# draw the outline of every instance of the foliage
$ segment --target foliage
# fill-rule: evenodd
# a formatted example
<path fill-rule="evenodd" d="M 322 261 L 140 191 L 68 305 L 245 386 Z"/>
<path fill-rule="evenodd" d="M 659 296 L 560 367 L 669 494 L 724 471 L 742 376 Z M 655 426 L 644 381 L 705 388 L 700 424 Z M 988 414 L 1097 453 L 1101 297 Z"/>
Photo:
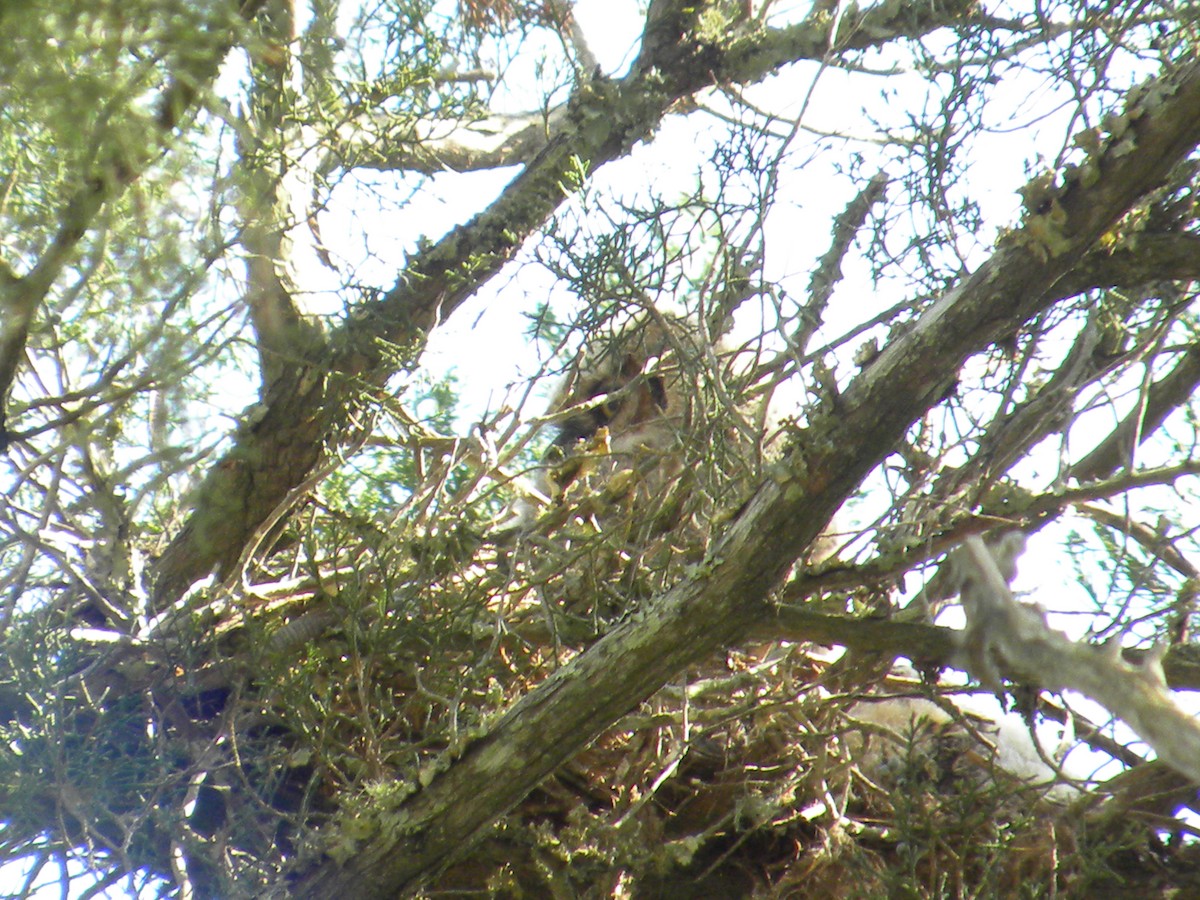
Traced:
<path fill-rule="evenodd" d="M 119 889 L 140 897 L 395 896 L 429 891 L 565 897 L 1170 896 L 1198 891 L 1194 773 L 1152 737 L 1170 717 L 1138 707 L 1122 722 L 1027 663 L 995 607 L 982 619 L 970 548 L 983 547 L 1009 601 L 1005 532 L 1030 536 L 1019 587 L 1082 643 L 1112 642 L 1110 655 L 1069 648 L 1166 709 L 1200 684 L 1195 644 L 1197 443 L 1200 85 L 1195 13 L 1185 4 L 819 2 L 606 4 L 317 0 L 145 0 L 0 6 L 0 209 L 5 237 L 0 262 L 0 860 L 25 878 L 13 895 Z M 1044 637 L 1042 617 L 1023 608 L 1008 618 Z M 966 629 L 937 616 L 961 598 Z"/>

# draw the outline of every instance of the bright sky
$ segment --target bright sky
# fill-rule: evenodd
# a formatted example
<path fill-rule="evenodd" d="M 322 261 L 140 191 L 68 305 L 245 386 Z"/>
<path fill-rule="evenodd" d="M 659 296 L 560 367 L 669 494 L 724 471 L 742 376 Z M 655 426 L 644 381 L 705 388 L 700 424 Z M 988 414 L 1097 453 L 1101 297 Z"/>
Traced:
<path fill-rule="evenodd" d="M 522 254 L 431 337 L 423 362 L 434 372 L 452 370 L 459 377 L 464 432 L 471 421 L 519 398 L 540 364 L 525 334 L 528 322 L 519 314 L 550 295 L 569 308 L 577 299 L 565 295 L 549 273 Z M 518 171 L 440 175 L 426 180 L 404 210 L 388 209 L 386 227 L 367 214 L 374 192 L 395 185 L 400 175 L 370 173 L 346 181 L 322 223 L 322 232 L 335 251 L 353 261 L 358 276 L 386 287 L 396 278 L 396 261 L 415 248 L 418 238 L 436 239 L 489 204 Z M 1032 91 L 1027 78 L 1015 76 L 999 85 L 988 107 L 988 131 L 969 148 L 975 177 L 969 185 L 988 229 L 966 261 L 973 267 L 985 260 L 998 229 L 1016 224 L 1021 204 L 1017 189 L 1059 155 L 1080 122 L 1069 120 L 1066 88 L 1057 96 L 1039 80 Z M 847 149 L 865 156 L 870 167 L 894 174 L 895 164 L 873 146 L 870 119 L 899 125 L 898 111 L 927 90 L 924 75 L 864 76 L 811 64 L 799 64 L 747 91 L 748 99 L 784 118 L 803 114 L 803 123 L 817 133 L 847 134 Z M 855 193 L 855 185 L 835 171 L 832 155 L 811 153 L 816 139 L 801 131 L 790 150 L 794 162 L 780 173 L 781 201 L 768 218 L 765 275 L 803 297 L 813 261 L 827 248 L 829 223 Z M 723 124 L 713 117 L 667 118 L 651 143 L 594 173 L 592 183 L 597 194 L 651 184 L 666 199 L 691 189 Z M 1027 548 L 1015 587 L 1052 610 L 1088 609 L 1088 599 L 1058 549 L 1071 529 L 1090 530 L 1089 522 L 1068 513 Z M 640 5 L 632 0 L 580 0 L 575 11 L 594 53 L 609 76 L 623 75 L 636 52 L 641 23 Z M 863 297 L 881 310 L 906 296 L 909 287 L 901 282 L 872 282 L 864 262 L 850 262 L 822 335 L 832 338 L 871 315 L 843 298 Z M 535 102 L 515 91 L 497 97 L 503 112 L 526 112 Z M 1053 621 L 1075 638 L 1087 631 L 1088 617 L 1069 613 Z M 1048 447 L 1032 464 L 1048 480 L 1058 468 L 1057 447 Z M 1101 432 L 1085 427 L 1072 433 L 1078 447 L 1094 442 Z M 777 20 L 810 6 L 804 2 L 777 6 Z M 515 86 L 524 83 L 519 63 L 505 73 Z M 531 84 L 536 56 L 532 46 L 524 58 Z M 332 274 L 322 269 L 304 283 L 318 284 Z M 364 252 L 360 236 L 365 237 L 374 256 Z M 1104 411 L 1098 429 L 1112 424 Z M 1124 77 L 1131 83 L 1139 79 L 1131 70 Z M 719 109 L 723 100 L 714 96 L 709 101 Z"/>

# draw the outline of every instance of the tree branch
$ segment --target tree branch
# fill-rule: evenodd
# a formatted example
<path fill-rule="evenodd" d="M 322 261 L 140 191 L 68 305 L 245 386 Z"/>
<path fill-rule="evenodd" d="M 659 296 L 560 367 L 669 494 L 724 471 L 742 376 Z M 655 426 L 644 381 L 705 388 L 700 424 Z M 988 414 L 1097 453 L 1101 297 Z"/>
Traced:
<path fill-rule="evenodd" d="M 1132 97 L 1126 111 L 1133 135 L 1117 135 L 1090 160 L 1104 176 L 1086 187 L 1080 182 L 1053 192 L 1054 223 L 1040 221 L 1031 213 L 1024 228 L 972 276 L 937 301 L 904 336 L 897 338 L 846 390 L 839 415 L 814 423 L 788 452 L 778 470 L 748 501 L 695 575 L 672 588 L 514 704 L 487 733 L 444 762 L 442 771 L 408 797 L 402 790 L 356 822 L 356 833 L 373 833 L 343 856 L 345 863 L 317 862 L 289 888 L 294 897 L 326 897 L 349 891 L 364 897 L 383 897 L 414 889 L 464 850 L 470 842 L 553 771 L 679 671 L 742 637 L 772 614 L 768 597 L 790 566 L 814 540 L 849 493 L 882 460 L 915 419 L 937 402 L 963 360 L 1052 303 L 1057 282 L 1118 219 L 1200 142 L 1200 65 L 1197 61 Z M 345 851 L 347 830 L 336 835 Z"/>
<path fill-rule="evenodd" d="M 777 608 L 771 617 L 763 619 L 749 636 L 750 640 L 782 640 L 840 646 L 893 659 L 905 658 L 919 664 L 929 664 L 936 667 L 953 667 L 959 658 L 961 632 L 955 629 L 926 623 L 903 622 L 886 619 L 858 619 L 816 612 L 801 605 L 786 604 Z M 1195 690 L 1200 688 L 1200 647 L 1193 645 L 1172 647 L 1162 662 L 1167 685 L 1176 690 Z M 1147 650 L 1127 648 L 1122 651 L 1122 659 L 1133 668 L 1146 665 Z M 1016 681 L 1022 673 L 1002 665 L 1001 674 Z"/>
<path fill-rule="evenodd" d="M 417 359 L 429 332 L 510 259 L 524 240 L 550 216 L 585 173 L 626 154 L 636 142 L 647 139 L 676 100 L 713 85 L 718 78 L 757 80 L 789 60 L 779 57 L 779 41 L 770 32 L 742 40 L 725 50 L 690 37 L 681 38 L 679 46 L 659 48 L 666 58 L 617 82 L 597 78 L 576 88 L 560 129 L 488 209 L 414 258 L 395 286 L 382 297 L 364 302 L 332 337 L 330 354 L 311 353 L 306 363 L 275 381 L 253 420 L 238 433 L 234 448 L 210 470 L 196 494 L 194 512 L 159 561 L 155 606 L 162 608 L 194 582 L 214 571 L 229 576 L 248 539 L 314 466 L 339 423 L 348 419 L 361 391 L 382 384 L 401 367 Z M 925 6 L 898 19 L 892 6 L 874 7 L 861 16 L 864 29 L 854 35 L 855 45 L 872 46 L 953 23 L 974 7 L 968 0 L 956 0 L 945 5 Z M 820 58 L 828 46 L 828 23 L 785 29 L 794 58 Z"/>
<path fill-rule="evenodd" d="M 1113 431 L 1084 458 L 1071 467 L 1069 474 L 1079 482 L 1086 482 L 1103 477 L 1129 464 L 1136 445 L 1155 432 L 1169 414 L 1187 402 L 1200 384 L 1200 343 L 1191 343 L 1170 373 L 1150 385 L 1144 403 L 1138 403 Z"/>
<path fill-rule="evenodd" d="M 1002 661 L 1020 674 L 1020 681 L 1055 691 L 1072 690 L 1086 696 L 1119 717 L 1155 750 L 1161 760 L 1196 783 L 1200 781 L 1200 722 L 1177 705 L 1168 690 L 1161 664 L 1161 653 L 1147 655 L 1140 666 L 1132 666 L 1121 659 L 1119 643 L 1103 648 L 1077 643 L 1047 625 L 1040 611 L 1017 603 L 999 569 L 993 552 L 977 535 L 966 540 L 960 562 L 972 570 L 961 596 L 968 620 L 962 641 L 969 670 L 985 684 L 997 688 L 1000 684 L 997 663 Z"/>
<path fill-rule="evenodd" d="M 70 259 L 101 209 L 121 195 L 146 169 L 169 144 L 170 137 L 195 102 L 202 86 L 211 82 L 217 75 L 222 62 L 238 36 L 235 32 L 215 45 L 211 54 L 193 53 L 182 56 L 189 64 L 176 73 L 155 104 L 156 113 L 145 122 L 150 135 L 145 147 L 132 151 L 134 143 L 126 139 L 113 146 L 101 147 L 97 154 L 100 161 L 88 176 L 81 178 L 82 186 L 65 202 L 60 229 L 34 267 L 19 279 L 6 265 L 0 275 L 0 451 L 6 442 L 5 414 L 13 381 L 23 355 L 34 313 Z M 251 21 L 264 7 L 266 0 L 241 0 L 237 5 L 238 15 L 245 21 Z"/>
<path fill-rule="evenodd" d="M 342 167 L 389 171 L 406 171 L 433 174 L 446 171 L 467 172 L 529 163 L 545 149 L 550 137 L 561 128 L 566 117 L 566 105 L 548 111 L 506 116 L 492 116 L 476 121 L 463 122 L 444 135 L 424 134 L 418 126 L 409 140 L 393 139 L 381 146 L 375 129 L 349 125 L 340 129 L 343 138 L 339 152 Z M 327 170 L 333 167 L 331 163 L 324 166 Z"/>

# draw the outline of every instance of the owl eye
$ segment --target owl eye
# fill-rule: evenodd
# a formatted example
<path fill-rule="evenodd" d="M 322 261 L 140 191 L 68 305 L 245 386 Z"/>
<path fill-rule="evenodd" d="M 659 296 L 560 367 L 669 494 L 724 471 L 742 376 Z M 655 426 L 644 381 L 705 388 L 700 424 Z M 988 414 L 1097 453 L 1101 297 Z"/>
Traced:
<path fill-rule="evenodd" d="M 665 386 L 662 378 L 658 376 L 652 376 L 647 381 L 647 386 L 650 396 L 654 403 L 660 410 L 665 411 L 668 409 L 668 400 Z"/>

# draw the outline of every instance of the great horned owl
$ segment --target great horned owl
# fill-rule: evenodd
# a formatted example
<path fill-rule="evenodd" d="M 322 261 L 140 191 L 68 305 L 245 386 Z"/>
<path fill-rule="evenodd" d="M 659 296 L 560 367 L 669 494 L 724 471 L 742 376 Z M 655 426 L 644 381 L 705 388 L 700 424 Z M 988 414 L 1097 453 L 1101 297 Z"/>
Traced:
<path fill-rule="evenodd" d="M 591 341 L 578 355 L 548 405 L 557 431 L 539 473 L 538 486 L 548 496 L 557 498 L 583 475 L 610 477 L 618 471 L 640 468 L 645 476 L 653 469 L 665 467 L 662 476 L 677 468 L 670 459 L 688 425 L 693 398 L 684 390 L 688 372 L 694 373 L 700 349 L 696 344 L 695 331 L 677 318 L 645 312 Z"/>
<path fill-rule="evenodd" d="M 686 563 L 702 557 L 712 526 L 714 508 L 725 499 L 720 486 L 737 467 L 719 465 L 722 442 L 711 435 L 723 428 L 721 410 L 707 400 L 716 369 L 724 361 L 692 320 L 648 310 L 593 331 L 551 396 L 546 420 L 554 430 L 549 447 L 527 493 L 514 508 L 523 553 L 542 600 L 562 638 L 582 631 L 591 636 L 668 584 Z"/>

